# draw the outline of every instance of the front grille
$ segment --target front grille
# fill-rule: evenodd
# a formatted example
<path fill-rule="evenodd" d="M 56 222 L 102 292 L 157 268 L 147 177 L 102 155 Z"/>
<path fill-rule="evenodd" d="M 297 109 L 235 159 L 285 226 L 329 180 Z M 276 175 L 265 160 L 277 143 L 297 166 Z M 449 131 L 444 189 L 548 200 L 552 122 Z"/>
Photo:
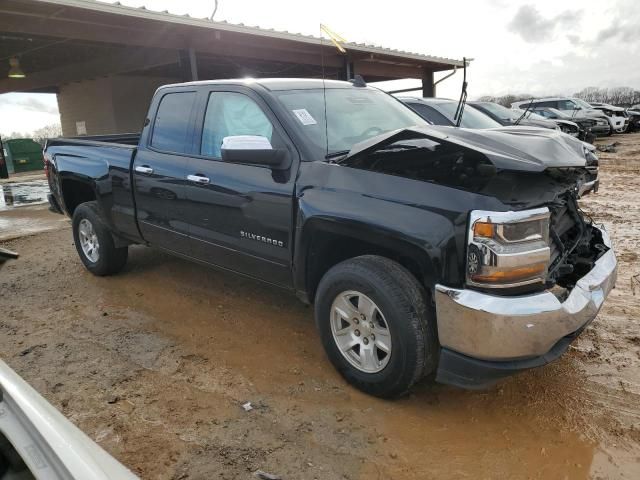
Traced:
<path fill-rule="evenodd" d="M 568 239 L 570 231 L 576 227 L 576 219 L 570 214 L 568 205 L 565 204 L 552 210 L 551 212 L 550 233 L 551 267 L 555 264 L 559 256 L 565 249 L 570 247 Z"/>
<path fill-rule="evenodd" d="M 558 200 L 555 204 L 549 207 L 551 212 L 550 225 L 550 263 L 548 277 L 548 281 L 554 282 L 565 273 L 572 270 L 572 266 L 568 265 L 569 258 L 581 242 L 587 231 L 587 226 L 580 211 L 575 197 L 569 194 Z"/>

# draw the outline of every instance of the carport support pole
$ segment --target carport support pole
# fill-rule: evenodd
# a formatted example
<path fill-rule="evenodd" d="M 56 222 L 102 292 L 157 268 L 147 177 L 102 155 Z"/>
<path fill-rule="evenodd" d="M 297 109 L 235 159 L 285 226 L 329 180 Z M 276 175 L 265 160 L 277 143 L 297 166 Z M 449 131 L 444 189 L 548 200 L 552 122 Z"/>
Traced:
<path fill-rule="evenodd" d="M 422 97 L 435 97 L 435 95 L 434 74 L 431 70 L 423 74 L 422 83 Z"/>
<path fill-rule="evenodd" d="M 198 80 L 197 59 L 195 50 L 191 48 L 179 50 L 178 55 L 180 74 L 183 82 L 194 81 Z"/>
<path fill-rule="evenodd" d="M 189 48 L 188 52 L 191 75 L 191 80 L 193 81 L 197 81 L 198 79 L 197 61 L 196 57 L 196 53 L 194 49 L 193 48 Z"/>

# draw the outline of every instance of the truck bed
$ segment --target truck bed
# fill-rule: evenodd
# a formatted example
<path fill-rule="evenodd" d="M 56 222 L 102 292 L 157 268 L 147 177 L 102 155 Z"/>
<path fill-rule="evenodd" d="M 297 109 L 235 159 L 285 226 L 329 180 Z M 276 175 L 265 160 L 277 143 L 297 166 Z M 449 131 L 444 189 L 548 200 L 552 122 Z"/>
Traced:
<path fill-rule="evenodd" d="M 101 207 L 104 220 L 112 231 L 133 241 L 140 239 L 135 217 L 135 205 L 132 188 L 131 166 L 137 152 L 139 134 L 120 134 L 52 139 L 48 141 L 45 150 L 45 165 L 52 197 L 49 202 L 71 217 L 77 205 L 84 201 L 97 200 Z"/>
<path fill-rule="evenodd" d="M 138 144 L 141 135 L 137 133 L 129 133 L 127 134 L 114 134 L 89 136 L 67 137 L 62 137 L 49 140 L 48 139 L 47 146 L 72 145 L 102 145 L 107 144 L 120 147 L 131 148 L 135 148 Z"/>

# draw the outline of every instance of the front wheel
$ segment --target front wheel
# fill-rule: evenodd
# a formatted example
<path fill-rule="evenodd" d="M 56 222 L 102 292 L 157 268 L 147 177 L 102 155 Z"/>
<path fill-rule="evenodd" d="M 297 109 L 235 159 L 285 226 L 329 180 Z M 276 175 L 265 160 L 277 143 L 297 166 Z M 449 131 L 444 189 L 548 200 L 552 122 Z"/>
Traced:
<path fill-rule="evenodd" d="M 84 202 L 76 208 L 73 214 L 72 225 L 75 246 L 81 260 L 87 269 L 95 275 L 102 276 L 114 274 L 120 271 L 126 263 L 128 255 L 128 247 L 115 247 L 112 235 L 99 216 L 96 202 Z"/>
<path fill-rule="evenodd" d="M 364 392 L 384 398 L 397 397 L 408 392 L 413 384 L 435 370 L 438 350 L 435 319 L 431 308 L 427 306 L 425 291 L 413 275 L 396 262 L 383 257 L 367 255 L 345 261 L 331 268 L 322 278 L 316 295 L 315 310 L 316 321 L 324 348 L 331 362 L 347 381 Z"/>
<path fill-rule="evenodd" d="M 609 128 L 609 129 L 606 135 L 608 136 L 612 136 L 614 132 L 614 129 L 612 125 L 610 123 Z"/>

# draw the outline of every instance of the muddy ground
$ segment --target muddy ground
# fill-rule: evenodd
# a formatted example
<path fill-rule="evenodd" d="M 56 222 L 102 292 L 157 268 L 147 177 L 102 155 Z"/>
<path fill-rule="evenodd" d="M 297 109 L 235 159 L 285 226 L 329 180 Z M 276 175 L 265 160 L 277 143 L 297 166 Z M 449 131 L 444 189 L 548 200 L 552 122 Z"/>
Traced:
<path fill-rule="evenodd" d="M 95 441 L 143 478 L 202 479 L 249 479 L 258 468 L 286 479 L 402 479 L 497 478 L 522 479 L 640 478 L 640 181 L 640 133 L 604 139 L 623 143 L 615 154 L 602 154 L 601 191 L 583 200 L 584 209 L 611 231 L 620 260 L 618 284 L 601 313 L 563 357 L 551 365 L 510 378 L 489 390 L 476 393 L 423 382 L 409 397 L 394 401 L 375 400 L 351 388 L 336 374 L 323 354 L 312 320 L 312 310 L 277 289 L 188 263 L 144 247 L 131 247 L 127 269 L 116 277 L 96 278 L 83 268 L 74 249 L 68 222 L 36 205 L 0 211 L 0 238 L 21 237 L 0 243 L 21 253 L 19 260 L 7 265 L 0 275 L 0 356 Z M 254 408 L 248 413 L 240 406 L 249 400 Z"/>

